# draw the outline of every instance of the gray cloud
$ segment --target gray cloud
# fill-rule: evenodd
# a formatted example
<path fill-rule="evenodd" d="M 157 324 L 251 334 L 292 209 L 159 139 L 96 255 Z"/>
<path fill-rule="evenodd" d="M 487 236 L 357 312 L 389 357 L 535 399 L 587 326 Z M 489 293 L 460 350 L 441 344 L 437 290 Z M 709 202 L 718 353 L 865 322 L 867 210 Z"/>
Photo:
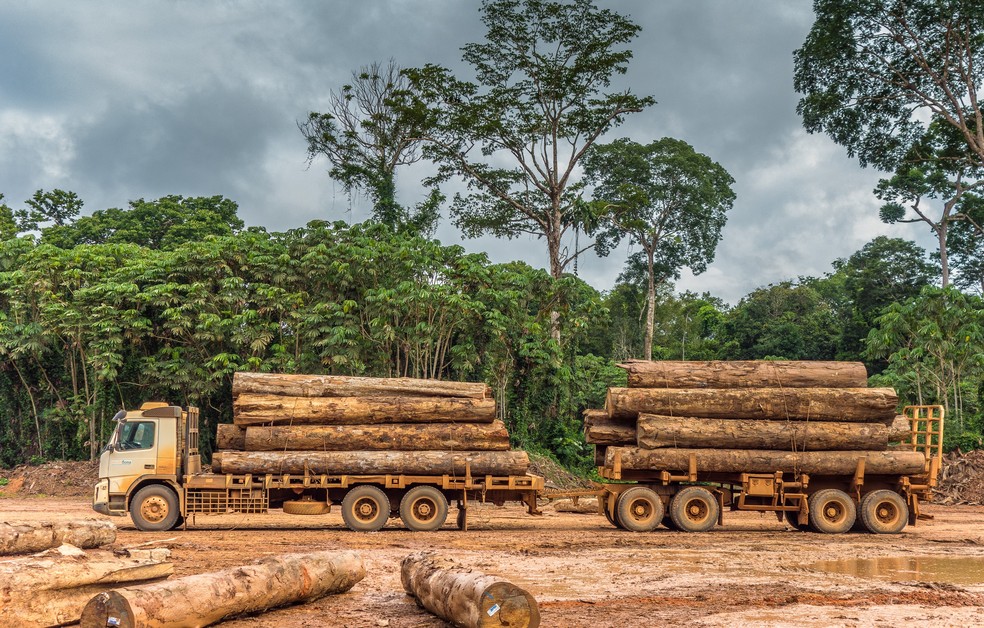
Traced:
<path fill-rule="evenodd" d="M 371 61 L 393 58 L 406 67 L 434 61 L 462 71 L 459 47 L 484 35 L 475 4 L 450 0 L 371 2 L 81 3 L 64 1 L 0 5 L 0 190 L 15 207 L 37 189 L 59 187 L 80 193 L 88 210 L 125 205 L 128 200 L 172 194 L 223 194 L 238 201 L 246 223 L 278 230 L 299 226 L 314 218 L 359 220 L 367 214 L 364 199 L 349 199 L 327 176 L 325 163 L 305 164 L 305 146 L 294 122 L 325 106 L 328 94 L 349 79 L 352 70 Z M 735 176 L 738 197 L 714 264 L 700 277 L 683 276 L 679 288 L 711 291 L 732 302 L 760 285 L 793 277 L 827 272 L 833 259 L 849 255 L 876 234 L 918 236 L 924 246 L 932 245 L 919 229 L 881 225 L 871 190 L 879 174 L 862 170 L 824 136 L 806 136 L 794 108 L 798 97 L 792 90 L 792 51 L 801 44 L 813 20 L 809 2 L 766 3 L 610 0 L 605 5 L 630 16 L 643 27 L 628 74 L 617 85 L 656 97 L 660 104 L 629 119 L 606 140 L 625 135 L 643 143 L 665 136 L 680 137 L 722 164 Z M 485 238 L 464 241 L 447 218 L 437 234 L 444 242 L 487 251 L 494 261 L 521 259 L 540 267 L 546 264 L 543 244 L 526 237 L 510 241 Z M 588 255 L 579 264 L 579 274 L 599 289 L 609 289 L 621 269 L 627 245 L 604 260 Z M 417 182 L 428 168 L 422 163 L 399 174 L 404 202 L 415 202 L 422 194 Z"/>

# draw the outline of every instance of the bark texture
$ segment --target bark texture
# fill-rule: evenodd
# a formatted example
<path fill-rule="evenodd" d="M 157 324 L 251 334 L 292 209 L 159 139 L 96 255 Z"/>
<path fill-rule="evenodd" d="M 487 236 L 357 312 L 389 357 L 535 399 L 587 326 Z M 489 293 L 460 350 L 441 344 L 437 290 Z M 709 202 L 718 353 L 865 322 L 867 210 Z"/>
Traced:
<path fill-rule="evenodd" d="M 755 388 L 764 387 L 799 388 L 821 387 L 828 388 L 863 388 L 867 386 L 867 374 L 864 365 L 859 362 L 813 361 L 649 361 L 631 360 L 618 365 L 628 371 L 628 388 Z"/>
<path fill-rule="evenodd" d="M 246 450 L 246 428 L 232 424 L 218 424 L 216 427 L 216 449 L 223 450 Z"/>
<path fill-rule="evenodd" d="M 209 625 L 240 614 L 260 612 L 288 604 L 315 600 L 330 594 L 344 593 L 365 577 L 365 568 L 360 554 L 349 551 L 325 551 L 307 554 L 294 554 L 268 557 L 254 564 L 217 572 L 193 575 L 147 586 L 118 589 L 97 595 L 88 604 L 82 613 L 81 624 L 83 628 L 105 628 L 110 618 L 117 618 L 122 628 L 165 628 Z"/>
<path fill-rule="evenodd" d="M 895 390 L 888 388 L 811 388 L 677 389 L 640 388 L 609 388 L 606 407 L 611 417 L 629 419 L 643 413 L 677 416 L 699 416 L 704 418 L 832 421 L 843 422 L 891 422 L 895 419 L 898 400 Z"/>
<path fill-rule="evenodd" d="M 46 522 L 0 523 L 0 555 L 32 553 L 66 544 L 81 548 L 90 549 L 113 543 L 116 539 L 116 528 L 111 522 L 99 520 L 80 520 L 63 522 Z"/>
<path fill-rule="evenodd" d="M 475 383 L 407 378 L 379 378 L 298 374 L 279 374 L 238 372 L 234 374 L 232 391 L 235 398 L 243 394 L 255 394 L 312 397 L 412 396 L 461 397 L 484 399 L 491 398 L 491 390 L 485 383 Z"/>
<path fill-rule="evenodd" d="M 358 451 L 336 452 L 309 451 L 271 452 L 245 452 L 223 451 L 214 453 L 212 464 L 216 473 L 243 474 L 291 473 L 367 475 L 397 474 L 412 475 L 465 475 L 466 464 L 470 464 L 472 475 L 526 475 L 530 463 L 528 454 L 523 451 Z"/>
<path fill-rule="evenodd" d="M 361 397 L 299 397 L 249 394 L 242 394 L 234 400 L 234 424 L 244 426 L 266 424 L 310 425 L 315 424 L 364 424 L 430 422 L 491 422 L 496 418 L 495 399 L 479 399 L 459 397 L 421 397 L 399 396 Z"/>
<path fill-rule="evenodd" d="M 314 450 L 321 451 L 415 450 L 489 450 L 504 451 L 509 449 L 509 437 L 504 422 L 497 420 L 491 423 L 441 423 L 333 426 L 280 426 L 264 427 L 254 426 L 246 428 L 243 450 L 252 451 Z"/>
<path fill-rule="evenodd" d="M 787 451 L 703 449 L 648 449 L 625 447 L 608 447 L 606 451 L 606 466 L 613 467 L 617 455 L 623 470 L 667 471 L 687 471 L 689 464 L 690 454 L 696 454 L 697 473 L 771 473 L 776 472 L 842 476 L 854 474 L 858 458 L 866 458 L 865 475 L 915 475 L 925 473 L 927 462 L 922 452 L 888 451 L 828 451 L 795 453 Z"/>
<path fill-rule="evenodd" d="M 890 442 L 902 440 L 909 433 L 909 422 L 898 416 L 891 426 L 880 423 L 844 423 L 825 421 L 784 421 L 729 419 L 712 419 L 641 414 L 637 421 L 638 447 L 654 449 L 668 447 L 721 449 L 754 449 L 800 451 L 835 450 L 884 450 Z"/>
<path fill-rule="evenodd" d="M 78 621 L 86 604 L 95 595 L 119 584 L 143 583 L 168 577 L 173 574 L 173 564 L 156 560 L 117 558 L 109 552 L 93 552 L 88 554 L 68 545 L 35 556 L 18 558 L 0 562 L 0 626 L 55 626 Z"/>
<path fill-rule="evenodd" d="M 536 628 L 541 623 L 536 601 L 530 593 L 501 578 L 474 571 L 462 566 L 451 559 L 429 551 L 408 555 L 401 563 L 401 578 L 405 591 L 416 599 L 418 604 L 437 616 L 463 628 Z"/>

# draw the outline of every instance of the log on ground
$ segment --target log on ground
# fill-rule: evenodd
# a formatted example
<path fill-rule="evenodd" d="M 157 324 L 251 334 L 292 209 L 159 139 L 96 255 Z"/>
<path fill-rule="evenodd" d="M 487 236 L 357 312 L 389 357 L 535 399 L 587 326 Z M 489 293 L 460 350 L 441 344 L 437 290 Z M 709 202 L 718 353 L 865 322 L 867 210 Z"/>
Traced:
<path fill-rule="evenodd" d="M 232 392 L 234 397 L 244 394 L 257 394 L 314 397 L 412 396 L 461 397 L 484 399 L 491 397 L 491 390 L 485 383 L 477 383 L 409 378 L 383 378 L 294 374 L 281 374 L 238 372 L 234 374 Z"/>
<path fill-rule="evenodd" d="M 637 422 L 638 446 L 651 449 L 669 447 L 719 449 L 751 449 L 805 451 L 830 450 L 884 450 L 890 442 L 899 441 L 910 433 L 908 420 L 898 416 L 891 426 L 880 423 L 849 423 L 826 421 L 789 421 L 699 418 L 641 414 Z"/>
<path fill-rule="evenodd" d="M 174 573 L 173 563 L 165 561 L 115 557 L 112 553 L 99 551 L 87 553 L 72 546 L 64 545 L 41 554 L 4 561 L 0 564 L 0 626 L 55 626 L 78 621 L 86 604 L 94 596 L 120 584 L 146 583 L 166 578 Z"/>
<path fill-rule="evenodd" d="M 231 474 L 264 474 L 271 473 L 353 475 L 403 474 L 408 475 L 451 475 L 464 476 L 468 464 L 472 475 L 526 475 L 530 463 L 528 454 L 523 451 L 363 451 L 331 452 L 317 451 L 249 452 L 224 451 L 213 454 L 212 466 L 216 473 Z"/>
<path fill-rule="evenodd" d="M 917 475 L 925 472 L 927 463 L 923 453 L 908 451 L 833 451 L 799 452 L 763 450 L 680 449 L 671 448 L 649 449 L 626 447 L 608 447 L 606 451 L 606 466 L 614 467 L 618 456 L 621 470 L 655 471 L 686 471 L 689 467 L 690 455 L 695 454 L 697 473 L 773 473 L 779 471 L 786 473 L 838 476 L 848 476 L 854 474 L 859 459 L 865 459 L 865 475 Z"/>
<path fill-rule="evenodd" d="M 491 423 L 441 423 L 370 425 L 296 426 L 253 426 L 246 428 L 245 451 L 273 451 L 296 450 L 341 451 L 374 450 L 442 450 L 489 450 L 504 451 L 509 449 L 509 435 L 504 423 L 498 420 Z"/>
<path fill-rule="evenodd" d="M 246 450 L 246 428 L 244 427 L 232 424 L 218 424 L 216 427 L 216 449 L 223 450 Z"/>
<path fill-rule="evenodd" d="M 612 418 L 634 419 L 641 413 L 677 416 L 699 416 L 704 418 L 832 421 L 843 422 L 892 422 L 896 416 L 897 396 L 892 388 L 814 388 L 682 389 L 633 388 L 609 388 L 606 409 Z"/>
<path fill-rule="evenodd" d="M 788 388 L 825 387 L 862 388 L 867 386 L 867 374 L 864 365 L 859 362 L 819 361 L 655 361 L 631 360 L 618 365 L 627 371 L 629 388 L 744 388 L 775 387 Z"/>
<path fill-rule="evenodd" d="M 585 410 L 584 415 L 584 432 L 586 442 L 590 444 L 613 445 L 636 445 L 636 428 L 634 420 L 616 419 L 610 418 L 604 410 Z"/>
<path fill-rule="evenodd" d="M 42 521 L 38 522 L 8 523 L 0 523 L 0 555 L 31 553 L 67 544 L 86 549 L 94 548 L 113 543 L 116 539 L 116 528 L 111 522 L 98 520 L 76 520 L 78 521 L 55 522 Z"/>
<path fill-rule="evenodd" d="M 399 396 L 363 397 L 296 397 L 265 395 L 243 394 L 234 400 L 234 423 L 238 425 L 283 424 L 300 425 L 323 424 L 364 424 L 430 422 L 492 422 L 496 417 L 495 401 L 491 399 L 478 399 L 459 397 L 421 397 Z"/>
<path fill-rule="evenodd" d="M 462 628 L 536 628 L 541 623 L 536 601 L 531 594 L 504 579 L 469 569 L 448 558 L 429 551 L 408 555 L 401 563 L 401 578 L 405 591 L 414 597 L 419 605 L 434 614 Z"/>
<path fill-rule="evenodd" d="M 253 564 L 217 572 L 193 575 L 145 586 L 116 589 L 93 597 L 82 613 L 81 624 L 83 628 L 105 628 L 111 618 L 116 618 L 122 628 L 158 628 L 182 626 L 206 626 L 237 615 L 260 612 L 293 603 L 313 601 L 327 595 L 346 592 L 365 577 L 365 568 L 360 554 L 349 551 L 324 551 L 307 554 L 293 554 L 267 557 Z"/>

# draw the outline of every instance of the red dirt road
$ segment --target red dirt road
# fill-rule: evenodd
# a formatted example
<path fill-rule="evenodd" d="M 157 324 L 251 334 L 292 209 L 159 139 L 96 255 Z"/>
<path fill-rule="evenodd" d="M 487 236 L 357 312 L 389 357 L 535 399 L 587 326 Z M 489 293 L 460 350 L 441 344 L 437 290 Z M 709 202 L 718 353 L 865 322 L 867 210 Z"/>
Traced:
<path fill-rule="evenodd" d="M 157 540 L 171 549 L 178 576 L 239 565 L 268 554 L 339 548 L 359 549 L 367 563 L 368 577 L 347 594 L 223 623 L 230 627 L 351 627 L 436 628 L 448 625 L 418 608 L 401 589 L 398 564 L 406 554 L 423 549 L 442 550 L 475 569 L 504 576 L 530 591 L 540 603 L 543 627 L 620 627 L 667 625 L 729 626 L 753 624 L 779 626 L 900 626 L 930 621 L 935 625 L 978 625 L 984 621 L 984 580 L 958 583 L 914 581 L 920 575 L 906 572 L 883 580 L 817 571 L 813 565 L 820 560 L 886 557 L 931 557 L 984 559 L 984 507 L 923 507 L 936 518 L 889 537 L 857 533 L 835 536 L 792 531 L 769 514 L 726 513 L 724 527 L 701 535 L 660 530 L 645 535 L 614 530 L 601 515 L 560 514 L 547 507 L 543 517 L 529 517 L 520 506 L 485 507 L 470 510 L 470 531 L 460 533 L 449 524 L 435 533 L 409 533 L 396 520 L 376 534 L 346 531 L 337 512 L 319 517 L 272 515 L 201 517 L 189 529 L 162 533 L 138 532 L 127 519 L 112 519 L 121 528 L 116 546 L 126 547 Z M 11 521 L 98 517 L 83 498 L 7 498 L 0 499 L 0 520 Z"/>

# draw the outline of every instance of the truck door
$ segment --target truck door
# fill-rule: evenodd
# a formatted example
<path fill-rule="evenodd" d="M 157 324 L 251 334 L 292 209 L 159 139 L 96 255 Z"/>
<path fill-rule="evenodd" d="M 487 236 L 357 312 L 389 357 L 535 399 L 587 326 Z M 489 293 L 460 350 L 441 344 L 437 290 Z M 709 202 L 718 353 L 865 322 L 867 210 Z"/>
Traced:
<path fill-rule="evenodd" d="M 113 452 L 109 459 L 110 493 L 125 493 L 135 480 L 144 475 L 157 473 L 157 443 L 158 419 L 129 419 L 120 426 Z"/>

